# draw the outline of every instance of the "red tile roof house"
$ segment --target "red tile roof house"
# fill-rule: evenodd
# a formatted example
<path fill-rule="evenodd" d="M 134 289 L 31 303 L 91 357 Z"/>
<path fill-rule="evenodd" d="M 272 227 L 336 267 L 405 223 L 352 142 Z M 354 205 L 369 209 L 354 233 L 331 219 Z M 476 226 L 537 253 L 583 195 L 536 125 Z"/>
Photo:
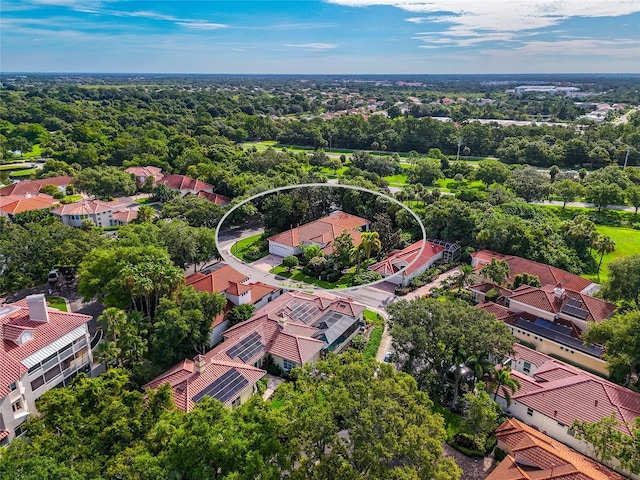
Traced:
<path fill-rule="evenodd" d="M 127 223 L 137 217 L 138 204 L 132 204 L 128 201 L 118 200 L 107 202 L 99 200 L 82 200 L 82 201 L 60 206 L 52 210 L 51 214 L 61 219 L 63 224 L 76 227 L 80 227 L 85 220 L 91 220 L 97 227 L 108 227 L 122 225 Z"/>
<path fill-rule="evenodd" d="M 66 193 L 66 187 L 72 182 L 73 178 L 70 176 L 57 176 L 59 177 L 54 177 L 36 180 L 23 180 L 4 187 L 0 188 L 0 197 L 11 195 L 18 195 L 22 196 L 31 195 L 36 195 L 44 187 L 48 185 L 55 185 L 61 192 Z"/>
<path fill-rule="evenodd" d="M 182 175 L 173 174 L 163 178 L 156 183 L 163 184 L 172 190 L 178 191 L 181 197 L 191 194 L 200 196 L 218 205 L 224 205 L 230 203 L 231 199 L 222 195 L 217 194 L 213 192 L 214 186 L 205 182 Z"/>
<path fill-rule="evenodd" d="M 58 204 L 60 202 L 51 196 L 39 193 L 34 195 L 16 195 L 0 196 L 0 216 L 6 216 L 11 218 L 18 213 L 35 210 L 41 210 L 51 208 Z"/>
<path fill-rule="evenodd" d="M 510 276 L 507 282 L 512 283 L 516 275 L 526 273 L 538 276 L 542 286 L 547 285 L 555 285 L 562 283 L 564 287 L 588 295 L 592 295 L 600 289 L 599 285 L 579 276 L 552 266 L 511 255 L 505 255 L 487 250 L 481 250 L 471 254 L 471 264 L 477 271 L 484 265 L 490 263 L 492 259 L 501 260 L 506 261 L 510 268 Z"/>
<path fill-rule="evenodd" d="M 359 331 L 364 307 L 328 294 L 311 295 L 300 292 L 287 292 L 255 313 L 252 318 L 229 329 L 224 333 L 224 341 L 206 354 L 197 356 L 194 361 L 185 360 L 147 384 L 146 388 L 155 388 L 166 383 L 171 385 L 173 399 L 179 409 L 190 411 L 206 394 L 232 408 L 248 400 L 255 390 L 255 384 L 267 373 L 261 368 L 272 362 L 283 370 L 288 371 L 297 366 L 316 363 L 321 357 L 322 351 L 333 347 L 340 349 L 348 342 L 352 325 L 356 325 L 355 332 Z"/>
<path fill-rule="evenodd" d="M 235 306 L 243 304 L 252 304 L 258 309 L 280 296 L 284 290 L 258 282 L 251 282 L 249 278 L 223 262 L 219 262 L 204 272 L 199 272 L 188 276 L 185 280 L 185 284 L 192 287 L 198 291 L 203 291 L 211 293 L 215 292 L 224 294 L 228 301 L 225 311 L 213 320 L 210 344 L 215 345 L 221 341 L 223 332 L 228 328 L 228 322 L 225 318 L 225 314 Z"/>
<path fill-rule="evenodd" d="M 501 392 L 497 397 L 498 403 L 512 416 L 532 427 L 588 456 L 593 456 L 593 451 L 591 446 L 573 437 L 570 427 L 574 420 L 594 422 L 613 413 L 619 422 L 633 423 L 640 414 L 640 395 L 606 380 L 519 344 L 514 344 L 515 353 L 511 359 L 512 377 L 517 379 L 521 385 L 520 389 L 513 393 L 511 405 L 507 406 Z M 624 425 L 619 428 L 622 433 L 630 435 L 630 430 Z"/>
<path fill-rule="evenodd" d="M 579 480 L 623 480 L 624 477 L 604 466 L 582 455 L 521 422 L 515 419 L 508 419 L 496 430 L 495 435 L 498 441 L 497 446 L 508 455 L 485 479 L 487 480 L 529 480 L 548 479 L 567 480 L 572 479 Z"/>
<path fill-rule="evenodd" d="M 519 339 L 535 345 L 537 350 L 565 358 L 583 367 L 604 375 L 609 374 L 606 362 L 602 359 L 603 349 L 597 345 L 586 346 L 581 337 L 582 332 L 590 322 L 601 322 L 610 316 L 615 310 L 615 305 L 600 299 L 566 289 L 559 285 L 553 287 L 549 285 L 540 288 L 523 285 L 513 291 L 502 288 L 501 293 L 504 306 L 489 302 L 481 303 L 478 307 L 487 310 L 508 325 L 513 335 Z M 473 290 L 484 290 L 486 283 L 470 287 Z"/>
<path fill-rule="evenodd" d="M 0 305 L 0 330 L 2 338 L 0 349 L 0 444 L 5 444 L 22 434 L 22 425 L 31 415 L 36 413 L 35 402 L 45 392 L 55 387 L 68 385 L 76 374 L 81 371 L 89 372 L 92 364 L 92 357 L 88 326 L 91 316 L 74 313 L 68 313 L 47 307 L 45 295 L 37 294 L 15 303 Z"/>
<path fill-rule="evenodd" d="M 346 230 L 352 237 L 354 245 L 359 245 L 362 240 L 359 229 L 368 230 L 369 221 L 365 219 L 344 212 L 338 211 L 328 216 L 274 235 L 268 238 L 269 246 L 269 253 L 283 257 L 290 255 L 297 255 L 302 253 L 301 246 L 318 245 L 327 255 L 333 251 L 333 241 Z"/>
<path fill-rule="evenodd" d="M 125 172 L 129 173 L 135 176 L 137 186 L 139 188 L 145 185 L 146 180 L 150 177 L 153 179 L 152 186 L 156 186 L 154 185 L 165 176 L 162 173 L 161 168 L 153 166 L 136 166 L 125 169 Z"/>
<path fill-rule="evenodd" d="M 369 270 L 375 271 L 379 273 L 391 283 L 397 285 L 406 286 L 410 283 L 412 279 L 420 275 L 426 271 L 439 260 L 443 259 L 444 246 L 438 245 L 425 240 L 421 240 L 401 250 L 390 253 L 384 260 L 370 266 Z M 399 274 L 398 274 L 402 269 L 406 269 Z M 420 251 L 424 244 L 424 250 Z"/>

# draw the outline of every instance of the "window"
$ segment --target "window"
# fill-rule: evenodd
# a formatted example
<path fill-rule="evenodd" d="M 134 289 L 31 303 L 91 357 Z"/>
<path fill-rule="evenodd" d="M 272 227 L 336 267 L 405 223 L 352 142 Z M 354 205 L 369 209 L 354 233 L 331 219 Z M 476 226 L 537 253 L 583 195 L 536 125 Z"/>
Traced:
<path fill-rule="evenodd" d="M 233 400 L 231 407 L 232 405 L 232 408 L 236 408 L 236 407 L 240 406 L 241 402 L 241 400 L 240 396 Z"/>
<path fill-rule="evenodd" d="M 61 365 L 56 365 L 45 373 L 44 377 L 46 382 L 50 381 L 61 373 L 60 366 Z"/>
<path fill-rule="evenodd" d="M 294 368 L 297 367 L 297 364 L 287 359 L 284 359 L 283 362 L 284 371 L 288 372 L 289 371 Z"/>
<path fill-rule="evenodd" d="M 24 421 L 23 423 L 16 427 L 15 430 L 15 436 L 17 437 L 21 436 L 24 432 L 23 428 L 24 424 Z"/>
<path fill-rule="evenodd" d="M 531 363 L 525 361 L 523 365 L 523 372 L 528 374 L 529 372 L 530 374 L 531 364 Z"/>
<path fill-rule="evenodd" d="M 14 383 L 11 383 L 8 387 L 10 391 L 13 391 L 17 389 L 17 385 L 16 382 L 12 382 Z"/>
<path fill-rule="evenodd" d="M 19 399 L 17 401 L 12 404 L 12 408 L 13 412 L 17 412 L 21 410 L 22 410 L 22 401 L 23 400 Z"/>
<path fill-rule="evenodd" d="M 44 377 L 42 376 L 40 376 L 31 381 L 31 387 L 32 391 L 34 391 L 41 387 L 45 383 L 44 381 Z"/>
<path fill-rule="evenodd" d="M 533 409 L 531 408 L 527 408 L 527 415 L 529 416 L 533 416 Z"/>

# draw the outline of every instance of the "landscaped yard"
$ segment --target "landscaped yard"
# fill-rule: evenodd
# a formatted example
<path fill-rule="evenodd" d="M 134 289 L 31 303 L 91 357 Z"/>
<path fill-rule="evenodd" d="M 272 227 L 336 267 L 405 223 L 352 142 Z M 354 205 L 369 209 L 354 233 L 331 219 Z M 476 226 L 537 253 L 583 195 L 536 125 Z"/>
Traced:
<path fill-rule="evenodd" d="M 632 228 L 598 225 L 597 228 L 598 232 L 611 238 L 616 244 L 614 252 L 604 256 L 600 274 L 600 282 L 604 282 L 608 276 L 608 264 L 613 260 L 626 256 L 640 254 L 640 231 Z M 585 277 L 598 282 L 598 274 L 585 275 Z"/>
<path fill-rule="evenodd" d="M 384 329 L 384 319 L 377 313 L 367 309 L 364 312 L 364 317 L 367 323 L 375 325 L 370 333 L 368 342 L 362 353 L 365 358 L 375 358 L 380 347 L 381 342 Z"/>
<path fill-rule="evenodd" d="M 262 234 L 257 234 L 238 241 L 231 248 L 231 253 L 238 258 L 246 262 L 252 262 L 264 257 L 269 254 L 268 248 L 260 249 L 258 251 L 255 255 L 251 254 L 251 248 L 258 245 L 261 241 Z M 249 252 L 250 256 L 246 256 Z"/>
<path fill-rule="evenodd" d="M 53 296 L 46 296 L 46 300 L 49 307 L 58 309 L 58 310 L 62 311 L 67 312 L 67 306 L 65 300 L 59 297 Z"/>
<path fill-rule="evenodd" d="M 306 276 L 300 268 L 294 268 L 292 272 L 288 271 L 287 267 L 280 265 L 270 270 L 270 273 L 298 282 L 302 282 L 317 286 L 321 288 L 330 289 L 345 288 L 350 287 L 354 273 L 345 274 L 335 282 L 330 282 L 313 277 Z"/>

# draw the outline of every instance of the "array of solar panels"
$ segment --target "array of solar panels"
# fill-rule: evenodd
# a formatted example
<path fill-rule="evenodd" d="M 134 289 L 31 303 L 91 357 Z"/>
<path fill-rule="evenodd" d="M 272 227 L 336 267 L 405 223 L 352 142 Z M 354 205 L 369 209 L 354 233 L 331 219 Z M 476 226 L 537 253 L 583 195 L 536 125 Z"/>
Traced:
<path fill-rule="evenodd" d="M 199 402 L 205 396 L 209 396 L 218 400 L 223 403 L 225 403 L 231 399 L 235 399 L 249 383 L 247 379 L 243 376 L 234 368 L 232 368 L 192 398 L 194 402 Z"/>
<path fill-rule="evenodd" d="M 238 357 L 242 361 L 246 363 L 265 348 L 261 341 L 261 337 L 256 331 L 244 338 L 226 351 L 230 358 L 234 358 Z"/>
<path fill-rule="evenodd" d="M 516 321 L 516 327 L 541 336 L 566 346 L 593 356 L 600 358 L 603 352 L 603 348 L 596 345 L 587 346 L 580 340 L 571 336 L 567 333 L 572 330 L 567 327 L 559 325 L 544 319 L 537 319 L 535 323 L 522 319 Z"/>
<path fill-rule="evenodd" d="M 312 326 L 320 330 L 314 336 L 314 338 L 320 338 L 324 335 L 324 340 L 330 345 L 337 339 L 357 320 L 353 317 L 336 311 L 328 311 L 321 316 Z"/>
<path fill-rule="evenodd" d="M 565 303 L 561 309 L 561 313 L 562 312 L 580 319 L 585 320 L 587 319 L 590 313 L 588 310 L 584 309 L 582 301 L 574 298 L 569 298 Z"/>
<path fill-rule="evenodd" d="M 301 302 L 297 300 L 293 300 L 289 305 L 291 309 L 291 313 L 289 315 L 291 318 L 302 321 L 306 324 L 309 324 L 317 312 L 317 308 L 315 304 L 311 302 Z"/>

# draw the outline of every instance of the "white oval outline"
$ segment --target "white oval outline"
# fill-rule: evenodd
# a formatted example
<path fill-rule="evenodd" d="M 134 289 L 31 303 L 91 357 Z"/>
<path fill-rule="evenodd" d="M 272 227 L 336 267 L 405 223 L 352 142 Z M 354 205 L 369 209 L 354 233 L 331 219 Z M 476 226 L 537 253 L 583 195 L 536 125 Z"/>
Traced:
<path fill-rule="evenodd" d="M 395 274 L 367 284 L 343 288 L 326 289 L 312 284 L 305 284 L 309 287 L 301 288 L 290 287 L 275 283 L 264 282 L 271 286 L 288 290 L 297 291 L 307 291 L 344 292 L 351 291 L 385 282 L 390 278 L 400 275 L 420 259 L 425 248 L 427 239 L 424 225 L 417 214 L 409 207 L 396 199 L 386 194 L 355 185 L 324 183 L 306 183 L 274 188 L 251 196 L 236 205 L 228 211 L 223 216 L 216 227 L 215 236 L 216 245 L 219 245 L 219 235 L 221 227 L 229 216 L 237 209 L 243 205 L 255 199 L 272 193 L 306 187 L 320 187 L 343 188 L 357 190 L 380 196 L 398 205 L 409 212 L 420 226 L 423 242 L 418 254 L 415 259 L 404 268 Z M 229 248 L 229 253 L 234 259 L 254 272 L 259 270 L 232 254 Z M 233 267 L 233 262 L 229 262 L 227 258 L 223 255 L 222 249 L 218 249 L 223 261 Z M 276 275 L 269 272 L 261 272 L 268 274 L 276 283 L 275 277 Z"/>

